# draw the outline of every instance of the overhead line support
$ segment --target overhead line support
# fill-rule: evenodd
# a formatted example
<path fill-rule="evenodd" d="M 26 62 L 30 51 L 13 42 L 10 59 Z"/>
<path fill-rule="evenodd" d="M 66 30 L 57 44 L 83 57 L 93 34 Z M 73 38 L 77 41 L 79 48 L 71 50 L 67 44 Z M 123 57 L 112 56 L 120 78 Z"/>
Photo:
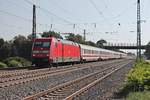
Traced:
<path fill-rule="evenodd" d="M 33 41 L 36 37 L 36 5 L 33 5 L 33 14 L 32 27 L 32 39 Z"/>
<path fill-rule="evenodd" d="M 140 0 L 137 0 L 137 59 L 141 60 L 141 22 L 140 9 Z"/>

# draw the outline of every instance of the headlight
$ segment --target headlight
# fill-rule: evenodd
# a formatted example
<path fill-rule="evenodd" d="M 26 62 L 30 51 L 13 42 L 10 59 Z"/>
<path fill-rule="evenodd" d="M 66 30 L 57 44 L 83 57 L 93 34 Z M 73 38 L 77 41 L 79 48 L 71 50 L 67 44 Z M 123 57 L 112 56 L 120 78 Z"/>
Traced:
<path fill-rule="evenodd" d="M 33 53 L 39 53 L 39 51 L 33 51 Z"/>
<path fill-rule="evenodd" d="M 49 51 L 42 51 L 42 53 L 49 53 Z"/>

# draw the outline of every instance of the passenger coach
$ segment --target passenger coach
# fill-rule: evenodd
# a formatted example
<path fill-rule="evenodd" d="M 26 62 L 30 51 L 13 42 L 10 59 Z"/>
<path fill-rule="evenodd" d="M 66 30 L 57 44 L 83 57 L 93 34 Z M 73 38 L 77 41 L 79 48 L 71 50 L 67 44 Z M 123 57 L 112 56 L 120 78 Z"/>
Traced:
<path fill-rule="evenodd" d="M 81 60 L 85 61 L 89 61 L 104 60 L 112 59 L 125 58 L 126 56 L 126 54 L 124 53 L 117 52 L 113 51 L 100 48 L 90 46 L 81 44 L 79 44 L 81 49 Z"/>

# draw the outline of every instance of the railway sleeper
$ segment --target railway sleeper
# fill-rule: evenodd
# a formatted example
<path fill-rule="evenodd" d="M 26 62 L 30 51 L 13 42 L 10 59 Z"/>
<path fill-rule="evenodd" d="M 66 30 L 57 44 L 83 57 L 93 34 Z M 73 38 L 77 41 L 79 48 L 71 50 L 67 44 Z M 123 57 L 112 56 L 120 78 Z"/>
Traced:
<path fill-rule="evenodd" d="M 63 96 L 63 97 L 67 95 L 65 94 L 57 94 L 53 93 L 50 93 L 46 94 L 46 97 L 52 96 L 54 97 L 57 96 L 55 97 L 59 96 Z M 41 97 L 45 97 L 45 95 L 44 95 Z"/>
<path fill-rule="evenodd" d="M 57 91 L 55 94 L 56 95 L 67 95 L 65 96 L 72 94 L 72 92 L 76 92 L 72 90 L 73 91 L 63 91 L 58 93 Z"/>
<path fill-rule="evenodd" d="M 46 98 L 43 97 L 39 99 L 41 100 L 62 100 L 66 97 L 61 96 L 55 97 L 57 96 L 50 96 Z"/>

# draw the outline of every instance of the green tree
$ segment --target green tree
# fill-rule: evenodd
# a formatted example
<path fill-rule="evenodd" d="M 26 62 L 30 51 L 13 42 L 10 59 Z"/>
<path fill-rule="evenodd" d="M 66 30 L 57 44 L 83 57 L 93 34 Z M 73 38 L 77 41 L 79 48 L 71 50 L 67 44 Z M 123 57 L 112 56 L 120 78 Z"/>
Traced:
<path fill-rule="evenodd" d="M 76 41 L 75 38 L 75 34 L 70 33 L 67 37 L 66 35 L 65 37 L 67 40 L 75 42 Z"/>
<path fill-rule="evenodd" d="M 94 42 L 90 41 L 86 41 L 85 43 L 86 45 L 95 46 L 96 48 L 96 44 Z"/>
<path fill-rule="evenodd" d="M 96 46 L 96 44 L 94 42 L 90 41 L 84 41 L 84 38 L 80 35 L 78 34 L 76 35 L 72 33 L 73 34 L 70 34 L 64 38 L 68 39 L 66 40 L 72 41 L 78 43 L 92 46 Z"/>
<path fill-rule="evenodd" d="M 84 44 L 85 43 L 83 37 L 82 36 L 78 34 L 76 35 L 72 33 L 73 34 L 70 34 L 64 38 L 68 39 L 66 40 L 72 41 L 78 43 Z"/>
<path fill-rule="evenodd" d="M 4 43 L 4 39 L 0 38 L 0 48 Z"/>
<path fill-rule="evenodd" d="M 0 48 L 0 60 L 2 60 L 10 56 L 11 56 L 12 52 L 10 51 L 12 51 L 12 47 L 10 42 L 4 42 L 4 43 Z"/>
<path fill-rule="evenodd" d="M 52 31 L 47 31 L 49 32 L 44 32 L 42 33 L 42 37 L 54 37 L 58 38 L 63 39 L 62 37 L 59 33 Z"/>
<path fill-rule="evenodd" d="M 27 36 L 27 40 L 32 41 L 32 34 L 30 34 Z"/>
<path fill-rule="evenodd" d="M 13 47 L 13 56 L 18 56 L 23 57 L 27 59 L 30 59 L 31 57 L 32 43 L 32 42 L 30 38 L 28 39 L 25 37 L 20 35 L 15 37 L 14 36 Z"/>
<path fill-rule="evenodd" d="M 15 36 L 11 41 L 5 41 L 2 39 L 0 39 L 0 60 L 6 59 L 7 57 L 16 56 L 22 57 L 30 60 L 31 56 L 32 44 L 32 38 L 30 38 L 30 36 L 27 38 L 21 35 L 17 35 L 19 36 Z"/>

